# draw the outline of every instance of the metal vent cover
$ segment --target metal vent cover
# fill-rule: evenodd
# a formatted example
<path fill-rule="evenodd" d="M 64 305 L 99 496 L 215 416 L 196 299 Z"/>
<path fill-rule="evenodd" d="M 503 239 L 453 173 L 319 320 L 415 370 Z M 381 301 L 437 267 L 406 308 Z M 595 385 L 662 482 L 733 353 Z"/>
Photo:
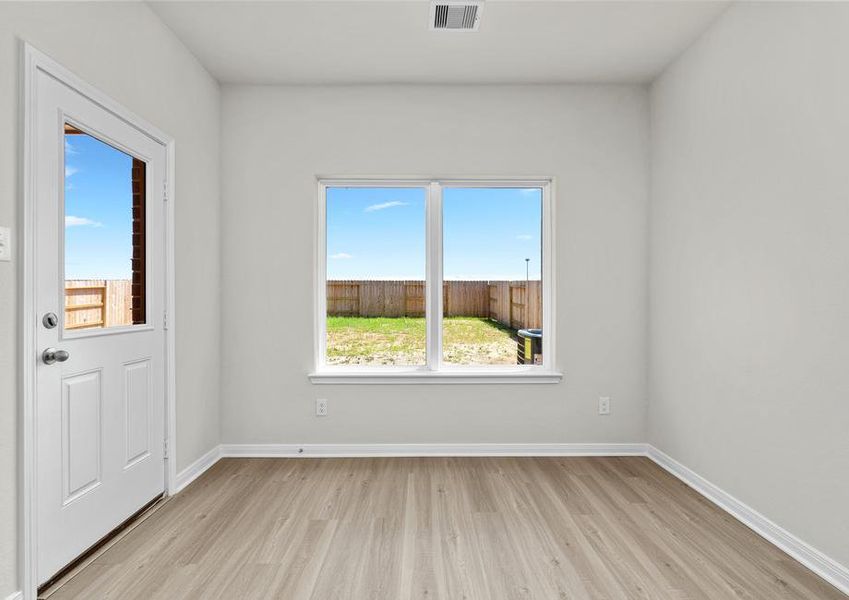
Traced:
<path fill-rule="evenodd" d="M 430 29 L 444 31 L 474 31 L 478 30 L 481 15 L 483 8 L 483 1 L 476 1 L 435 0 L 431 3 L 430 12 Z"/>

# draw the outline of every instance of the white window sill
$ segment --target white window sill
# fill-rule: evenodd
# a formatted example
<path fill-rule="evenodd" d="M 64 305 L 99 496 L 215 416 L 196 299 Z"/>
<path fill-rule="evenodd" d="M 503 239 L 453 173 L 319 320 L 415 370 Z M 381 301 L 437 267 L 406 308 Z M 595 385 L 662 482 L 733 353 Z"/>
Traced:
<path fill-rule="evenodd" d="M 378 372 L 373 370 L 328 370 L 310 373 L 308 376 L 312 384 L 556 384 L 562 381 L 563 373 L 533 369 L 520 370 L 514 371 L 434 371 L 410 371 L 406 370 Z"/>

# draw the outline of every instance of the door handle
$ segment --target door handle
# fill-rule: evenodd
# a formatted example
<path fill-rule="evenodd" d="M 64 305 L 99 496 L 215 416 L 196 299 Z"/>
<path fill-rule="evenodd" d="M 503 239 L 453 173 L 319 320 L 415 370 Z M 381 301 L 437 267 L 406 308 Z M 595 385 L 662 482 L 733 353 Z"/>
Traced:
<path fill-rule="evenodd" d="M 49 365 L 58 362 L 65 362 L 69 357 L 69 353 L 64 350 L 58 350 L 52 347 L 44 350 L 42 354 L 42 359 L 44 363 Z"/>

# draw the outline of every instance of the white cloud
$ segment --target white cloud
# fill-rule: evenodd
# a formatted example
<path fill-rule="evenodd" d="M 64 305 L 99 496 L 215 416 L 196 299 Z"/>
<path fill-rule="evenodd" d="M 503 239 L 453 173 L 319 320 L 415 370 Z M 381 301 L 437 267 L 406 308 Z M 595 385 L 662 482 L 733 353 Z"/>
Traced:
<path fill-rule="evenodd" d="M 520 194 L 527 196 L 537 195 L 541 192 L 540 188 L 524 188 L 520 189 Z"/>
<path fill-rule="evenodd" d="M 389 208 L 403 206 L 407 205 L 408 203 L 396 200 L 378 204 L 370 205 L 363 210 L 366 212 L 372 212 L 382 210 Z"/>
<path fill-rule="evenodd" d="M 66 157 L 68 155 L 73 155 L 78 154 L 78 151 L 72 146 L 70 142 L 66 139 L 64 145 Z"/>
<path fill-rule="evenodd" d="M 521 234 L 516 236 L 517 241 L 518 240 L 532 240 L 534 236 L 527 234 Z"/>
<path fill-rule="evenodd" d="M 350 259 L 354 257 L 350 254 L 343 252 L 338 252 L 340 253 L 333 254 L 328 257 L 331 259 Z"/>
<path fill-rule="evenodd" d="M 68 178 L 78 172 L 78 168 L 68 165 L 66 165 L 65 170 L 65 177 Z"/>
<path fill-rule="evenodd" d="M 83 226 L 102 227 L 102 223 L 84 217 L 80 217 L 71 215 L 67 215 L 65 218 L 65 227 Z"/>

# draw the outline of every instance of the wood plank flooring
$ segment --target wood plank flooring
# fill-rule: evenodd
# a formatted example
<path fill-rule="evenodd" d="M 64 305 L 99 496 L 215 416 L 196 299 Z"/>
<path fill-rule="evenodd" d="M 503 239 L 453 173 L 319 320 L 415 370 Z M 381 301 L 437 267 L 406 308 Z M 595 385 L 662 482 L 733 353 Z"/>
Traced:
<path fill-rule="evenodd" d="M 844 595 L 645 458 L 395 458 L 349 459 L 224 459 L 51 594 L 49 599 L 291 599 L 295 600 L 578 599 L 844 599 Z"/>

